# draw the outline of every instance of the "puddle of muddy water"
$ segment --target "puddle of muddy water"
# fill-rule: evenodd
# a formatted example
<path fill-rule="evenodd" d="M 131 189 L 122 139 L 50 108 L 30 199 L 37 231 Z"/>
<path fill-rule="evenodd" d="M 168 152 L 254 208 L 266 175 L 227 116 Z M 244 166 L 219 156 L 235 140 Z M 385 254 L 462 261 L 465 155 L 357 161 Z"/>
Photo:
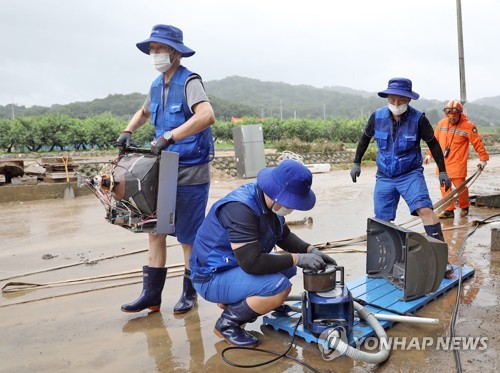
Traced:
<path fill-rule="evenodd" d="M 249 371 L 228 366 L 219 355 L 227 345 L 211 332 L 221 310 L 200 298 L 198 308 L 188 314 L 175 317 L 171 311 L 179 296 L 182 282 L 181 276 L 167 279 L 160 313 L 125 314 L 119 311 L 120 305 L 136 298 L 141 289 L 141 284 L 118 286 L 127 281 L 98 283 L 50 288 L 3 295 L 0 299 L 0 327 L 3 337 L 0 342 L 0 358 L 2 370 L 21 372 L 154 371 L 219 372 Z M 94 196 L 85 196 L 71 201 L 55 200 L 2 204 L 0 219 L 0 278 L 75 263 L 79 265 L 18 278 L 11 280 L 44 283 L 140 269 L 147 259 L 145 252 L 120 257 L 124 253 L 147 249 L 147 235 L 133 233 L 104 222 L 104 209 Z M 464 282 L 461 294 L 462 301 L 456 331 L 457 336 L 488 336 L 488 348 L 484 351 L 462 351 L 462 363 L 465 371 L 494 372 L 498 370 L 498 289 L 500 253 L 489 252 L 490 230 L 485 224 L 466 243 L 462 257 L 465 263 L 476 270 L 476 276 Z M 373 216 L 372 198 L 374 181 L 374 168 L 364 168 L 358 183 L 352 184 L 347 170 L 315 175 L 313 187 L 318 197 L 317 206 L 310 212 L 294 211 L 288 220 L 299 220 L 309 216 L 313 218 L 313 225 L 291 227 L 297 234 L 307 241 L 318 243 L 360 236 L 366 232 L 366 218 Z M 306 362 L 320 371 L 387 372 L 455 372 L 453 352 L 431 348 L 422 351 L 394 349 L 388 361 L 380 366 L 356 362 L 346 357 L 325 361 L 316 345 L 297 338 L 289 355 Z M 398 323 L 388 330 L 389 337 L 436 338 L 447 335 L 457 291 L 453 289 L 417 311 L 418 315 L 441 319 L 438 326 L 427 326 Z M 290 335 L 263 325 L 260 317 L 256 322 L 245 326 L 261 340 L 261 347 L 278 352 L 287 351 Z M 500 192 L 497 175 L 500 171 L 500 160 L 494 157 L 471 190 L 471 194 Z M 365 253 L 340 253 L 331 255 L 346 268 L 346 282 L 352 280 L 365 273 Z M 470 229 L 458 228 L 445 231 L 452 262 L 457 263 L 460 246 Z M 472 207 L 470 217 L 443 221 L 443 227 L 457 227 L 469 221 L 483 219 L 500 210 Z M 308 370 L 289 360 L 281 360 L 258 370 L 266 372 L 302 372 Z M 210 198 L 210 204 L 238 185 L 251 180 L 213 182 Z M 257 363 L 271 357 L 263 354 L 235 351 L 226 356 L 240 363 Z M 183 263 L 182 251 L 174 239 L 169 239 L 168 264 Z M 438 185 L 432 168 L 426 169 L 426 176 L 433 200 L 440 199 Z M 398 211 L 397 224 L 410 219 L 407 207 L 402 203 Z M 293 279 L 292 295 L 302 292 L 302 278 L 300 274 Z M 83 264 L 87 260 L 105 257 L 112 258 L 91 264 Z M 116 286 L 105 290 L 89 291 L 102 286 Z M 411 229 L 422 232 L 422 226 L 418 225 Z M 53 259 L 42 259 L 45 254 L 53 255 Z"/>

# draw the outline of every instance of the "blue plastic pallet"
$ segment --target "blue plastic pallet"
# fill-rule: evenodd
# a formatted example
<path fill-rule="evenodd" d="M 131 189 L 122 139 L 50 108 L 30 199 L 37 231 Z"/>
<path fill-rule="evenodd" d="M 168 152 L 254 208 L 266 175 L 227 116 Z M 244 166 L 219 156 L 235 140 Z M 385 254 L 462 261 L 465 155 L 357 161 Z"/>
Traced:
<path fill-rule="evenodd" d="M 383 278 L 370 278 L 364 275 L 346 284 L 353 297 L 375 305 L 394 310 L 403 313 L 412 313 L 419 309 L 457 285 L 459 280 L 458 275 L 459 267 L 454 265 L 455 272 L 453 279 L 448 279 L 444 278 L 440 286 L 436 292 L 430 294 L 411 301 L 402 301 L 404 292 Z M 301 314 L 297 312 L 291 312 L 285 315 L 275 312 L 263 317 L 263 324 L 272 326 L 276 330 L 283 330 L 292 336 L 298 320 Z M 369 337 L 376 336 L 373 328 L 367 323 L 355 317 L 353 328 L 352 332 L 348 336 L 348 341 L 351 346 L 356 346 L 357 342 Z M 318 343 L 318 338 L 306 330 L 305 331 L 302 322 L 297 328 L 295 334 L 309 343 Z M 474 275 L 475 270 L 466 266 L 462 266 L 462 281 Z M 373 313 L 390 314 L 395 314 L 370 306 L 364 306 Z M 395 323 L 391 321 L 379 320 L 379 322 L 384 329 L 391 327 Z"/>

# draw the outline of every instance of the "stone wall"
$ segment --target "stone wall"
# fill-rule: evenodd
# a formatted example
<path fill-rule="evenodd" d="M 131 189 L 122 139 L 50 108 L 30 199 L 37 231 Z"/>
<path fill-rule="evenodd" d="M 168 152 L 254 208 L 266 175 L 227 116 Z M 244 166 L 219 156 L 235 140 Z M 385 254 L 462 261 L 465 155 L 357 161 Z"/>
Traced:
<path fill-rule="evenodd" d="M 328 163 L 332 166 L 342 164 L 346 164 L 350 165 L 353 161 L 355 152 L 354 150 L 338 151 L 331 154 L 312 153 L 300 154 L 304 163 L 307 164 L 319 164 Z M 229 175 L 235 177 L 237 176 L 236 165 L 236 161 L 234 156 L 216 156 L 216 157 L 212 162 L 212 167 L 225 172 Z M 278 160 L 282 153 L 265 154 L 267 168 L 277 166 Z M 500 153 L 500 146 L 487 146 L 486 149 L 490 156 Z M 471 146 L 469 156 L 471 158 L 477 158 L 477 154 Z M 423 156 L 427 155 L 427 149 L 422 149 Z"/>
<path fill-rule="evenodd" d="M 304 163 L 307 164 L 317 164 L 328 163 L 332 166 L 342 164 L 351 164 L 354 157 L 354 150 L 348 151 L 338 151 L 331 154 L 312 153 L 300 154 Z M 216 151 L 216 157 L 211 164 L 214 168 L 225 172 L 229 175 L 235 177 L 237 176 L 235 156 L 229 155 L 218 156 Z M 86 162 L 78 163 L 78 172 L 87 177 L 94 176 L 104 167 L 108 166 L 110 162 L 96 162 L 88 161 Z M 268 167 L 272 167 L 277 165 L 281 153 L 265 154 L 267 168 Z M 500 153 L 500 146 L 490 146 L 486 148 L 490 156 Z M 477 155 L 471 146 L 470 158 L 477 158 Z M 427 149 L 422 149 L 424 157 L 427 153 Z"/>
<path fill-rule="evenodd" d="M 318 164 L 329 163 L 330 165 L 339 164 L 350 164 L 354 157 L 354 151 L 339 151 L 331 154 L 311 153 L 301 154 L 302 159 L 305 164 Z M 217 156 L 212 162 L 212 167 L 225 172 L 232 176 L 237 176 L 236 165 L 236 160 L 234 156 Z M 281 155 L 281 153 L 276 153 L 274 154 L 266 154 L 265 157 L 267 167 L 273 167 L 277 165 L 278 159 Z"/>

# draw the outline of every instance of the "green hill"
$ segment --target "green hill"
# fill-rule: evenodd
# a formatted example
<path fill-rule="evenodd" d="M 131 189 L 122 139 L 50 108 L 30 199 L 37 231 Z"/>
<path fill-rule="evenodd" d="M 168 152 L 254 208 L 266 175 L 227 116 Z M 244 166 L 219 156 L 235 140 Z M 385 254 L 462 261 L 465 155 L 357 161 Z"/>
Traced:
<path fill-rule="evenodd" d="M 284 118 L 303 117 L 314 118 L 335 117 L 358 118 L 362 115 L 367 116 L 376 109 L 386 104 L 386 100 L 378 97 L 376 93 L 356 90 L 345 87 L 330 87 L 318 88 L 306 85 L 295 85 L 279 82 L 269 82 L 237 76 L 233 76 L 223 79 L 204 82 L 209 97 L 219 120 L 228 121 L 233 117 L 250 116 Z M 146 95 L 138 93 L 129 94 L 112 94 L 103 99 L 96 99 L 89 102 L 77 102 L 64 105 L 53 105 L 49 107 L 34 106 L 30 107 L 12 105 L 0 106 L 0 118 L 11 118 L 14 110 L 15 116 L 32 115 L 39 115 L 47 113 L 63 114 L 82 119 L 95 115 L 106 113 L 127 120 L 133 115 L 144 102 Z M 468 115 L 478 126 L 500 126 L 500 96 L 477 100 L 467 105 Z M 445 101 L 421 99 L 412 102 L 413 106 L 424 111 L 433 124 L 443 117 L 442 112 Z"/>
<path fill-rule="evenodd" d="M 496 97 L 492 97 L 484 98 L 473 101 L 474 104 L 478 104 L 481 105 L 494 107 L 498 109 L 500 109 L 500 96 L 494 96 Z"/>

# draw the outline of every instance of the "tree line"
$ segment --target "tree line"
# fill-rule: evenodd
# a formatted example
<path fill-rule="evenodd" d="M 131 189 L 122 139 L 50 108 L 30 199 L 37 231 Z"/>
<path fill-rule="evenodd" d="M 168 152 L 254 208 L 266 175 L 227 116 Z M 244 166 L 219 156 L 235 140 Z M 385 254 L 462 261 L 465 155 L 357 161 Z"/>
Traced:
<path fill-rule="evenodd" d="M 115 140 L 126 126 L 128 121 L 107 113 L 81 119 L 62 114 L 47 114 L 36 116 L 23 116 L 12 119 L 0 119 L 0 147 L 5 152 L 21 151 L 38 152 L 38 151 L 103 149 L 112 147 Z M 262 124 L 264 139 L 268 142 L 274 142 L 290 139 L 298 139 L 304 142 L 337 142 L 352 143 L 358 140 L 366 122 L 366 116 L 355 119 L 340 118 L 330 118 L 325 120 L 308 118 L 301 118 L 281 120 L 276 118 L 270 118 L 262 120 L 254 117 L 244 117 L 243 122 L 235 123 L 224 121 L 217 121 L 212 127 L 214 140 L 220 142 L 231 143 L 233 138 L 233 127 L 248 124 Z M 146 124 L 133 134 L 132 142 L 141 146 L 147 145 L 154 137 L 154 126 Z"/>
<path fill-rule="evenodd" d="M 109 114 L 105 114 L 89 117 L 85 119 L 80 119 L 61 114 L 45 114 L 40 116 L 23 116 L 12 119 L 0 119 L 0 148 L 9 153 L 15 150 L 35 152 L 42 150 L 50 151 L 57 150 L 85 150 L 93 148 L 110 148 L 121 131 L 125 128 L 127 122 Z M 153 126 L 144 126 L 134 134 L 135 140 L 142 144 L 154 136 Z"/>
<path fill-rule="evenodd" d="M 114 142 L 128 123 L 128 119 L 123 119 L 107 113 L 88 117 L 84 119 L 74 118 L 64 114 L 47 114 L 36 116 L 23 116 L 12 119 L 0 119 L 0 149 L 7 153 L 30 151 L 28 152 L 73 150 L 106 149 L 112 147 Z M 264 141 L 275 144 L 282 142 L 290 144 L 289 140 L 307 143 L 353 144 L 357 142 L 367 121 L 367 117 L 362 115 L 357 118 L 330 117 L 324 120 L 315 118 L 292 118 L 288 119 L 270 118 L 263 119 L 251 116 L 243 117 L 243 121 L 236 123 L 218 120 L 212 127 L 213 137 L 216 142 L 233 143 L 233 129 L 238 126 L 250 124 L 262 124 Z M 133 133 L 132 142 L 139 146 L 146 146 L 155 137 L 154 127 L 150 124 L 146 124 Z M 493 133 L 482 134 L 485 144 L 492 145 L 500 142 L 500 129 L 496 129 Z"/>
<path fill-rule="evenodd" d="M 289 119 L 296 118 L 315 118 L 325 120 L 332 117 L 341 117 L 355 119 L 361 116 L 368 116 L 378 108 L 387 104 L 386 100 L 378 97 L 376 93 L 344 89 L 341 93 L 336 87 L 315 88 L 311 86 L 259 81 L 259 80 L 233 76 L 221 80 L 209 81 L 204 83 L 208 95 L 218 119 L 222 121 L 230 121 L 232 117 L 251 117 Z M 132 116 L 144 103 L 146 95 L 138 93 L 114 94 L 87 102 L 77 102 L 64 105 L 53 105 L 49 107 L 33 106 L 28 108 L 14 104 L 0 106 L 0 118 L 16 118 L 20 116 L 38 116 L 46 114 L 59 114 L 82 119 L 107 113 L 124 120 L 129 120 Z M 466 104 L 468 116 L 477 126 L 500 127 L 500 110 L 494 97 Z M 436 124 L 444 115 L 442 109 L 447 101 L 429 100 L 422 98 L 410 103 L 417 109 L 424 111 L 432 124 Z"/>

